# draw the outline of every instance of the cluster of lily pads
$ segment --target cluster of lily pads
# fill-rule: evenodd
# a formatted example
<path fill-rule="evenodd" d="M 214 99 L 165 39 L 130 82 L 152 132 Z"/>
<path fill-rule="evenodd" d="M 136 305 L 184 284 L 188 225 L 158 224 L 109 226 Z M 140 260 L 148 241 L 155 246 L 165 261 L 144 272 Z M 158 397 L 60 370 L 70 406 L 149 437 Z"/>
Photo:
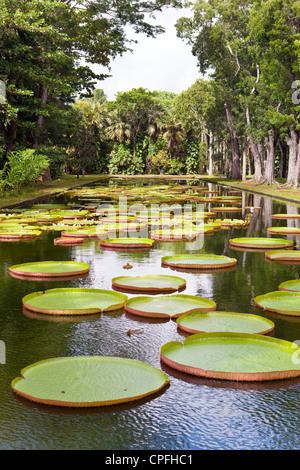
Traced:
<path fill-rule="evenodd" d="M 119 276 L 112 279 L 112 290 L 106 290 L 86 288 L 52 289 L 30 293 L 22 299 L 24 309 L 47 315 L 86 315 L 122 309 L 129 315 L 175 321 L 179 330 L 189 335 L 184 342 L 172 341 L 162 346 L 160 353 L 161 360 L 165 365 L 185 373 L 216 379 L 251 381 L 276 380 L 300 375 L 299 361 L 294 361 L 295 354 L 299 354 L 300 346 L 269 336 L 274 330 L 274 322 L 261 316 L 242 313 L 218 311 L 215 301 L 198 296 L 186 295 L 181 293 L 186 287 L 186 280 L 178 276 L 162 275 L 144 275 L 140 276 Z M 149 218 L 129 212 L 125 215 L 109 209 L 104 216 L 98 209 L 102 200 L 118 201 L 121 195 L 131 202 L 169 204 L 182 203 L 187 201 L 216 204 L 210 212 L 204 213 L 200 228 L 205 235 L 227 227 L 246 228 L 247 222 L 237 219 L 215 219 L 217 212 L 240 212 L 240 196 L 221 197 L 215 192 L 199 186 L 161 186 L 155 187 L 104 187 L 81 188 L 72 191 L 71 195 L 84 205 L 77 211 L 65 208 L 39 207 L 26 212 L 27 217 L 42 215 L 49 217 L 47 224 L 43 219 L 41 230 L 61 230 L 61 237 L 54 243 L 70 243 L 89 238 L 100 238 L 100 247 L 104 249 L 151 249 L 158 240 L 177 240 L 176 214 L 170 219 L 156 218 L 156 230 L 151 230 L 149 238 L 109 237 L 113 230 L 119 235 L 130 226 L 133 231 L 142 231 L 148 227 Z M 46 404 L 73 407 L 101 406 L 133 401 L 155 393 L 165 388 L 171 382 L 166 374 L 154 367 L 141 361 L 114 357 L 86 356 L 47 359 L 26 367 L 12 383 L 12 390 L 19 395 L 33 401 Z M 84 263 L 48 261 L 11 266 L 10 275 L 23 279 L 36 278 L 44 279 L 53 277 L 57 279 L 88 275 L 90 266 Z M 194 272 L 213 272 L 236 269 L 237 259 L 211 254 L 166 256 L 161 259 L 162 266 L 174 270 Z M 259 296 L 254 299 L 256 305 L 264 309 L 290 315 L 300 315 L 300 281 L 289 281 L 279 285 L 277 292 Z M 268 249 L 287 255 L 293 243 L 285 239 L 259 238 L 253 239 L 244 237 L 230 240 L 230 248 L 235 249 L 261 250 L 266 252 L 266 259 L 276 255 Z M 190 239 L 195 220 L 192 213 L 184 239 Z M 125 294 L 139 294 L 130 298 Z"/>

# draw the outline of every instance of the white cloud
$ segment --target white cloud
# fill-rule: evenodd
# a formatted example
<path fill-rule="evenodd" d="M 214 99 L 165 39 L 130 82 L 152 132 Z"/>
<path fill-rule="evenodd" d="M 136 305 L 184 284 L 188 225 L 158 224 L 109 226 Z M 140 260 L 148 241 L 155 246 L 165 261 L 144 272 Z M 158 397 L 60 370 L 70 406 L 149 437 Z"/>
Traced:
<path fill-rule="evenodd" d="M 133 88 L 143 87 L 151 91 L 156 90 L 173 92 L 177 94 L 186 89 L 193 84 L 200 75 L 197 65 L 197 59 L 192 55 L 191 46 L 187 45 L 184 41 L 176 36 L 175 21 L 182 16 L 188 16 L 191 14 L 190 10 L 172 10 L 168 9 L 163 12 L 156 15 L 156 23 L 165 27 L 165 33 L 159 35 L 155 38 L 148 38 L 144 35 L 140 34 L 135 36 L 139 43 L 132 46 L 133 52 L 127 52 L 121 57 L 116 58 L 111 64 L 110 77 L 98 83 L 98 87 L 103 89 L 109 100 L 113 100 L 117 92 L 129 91 Z M 92 67 L 96 72 L 104 73 L 103 69 Z"/>

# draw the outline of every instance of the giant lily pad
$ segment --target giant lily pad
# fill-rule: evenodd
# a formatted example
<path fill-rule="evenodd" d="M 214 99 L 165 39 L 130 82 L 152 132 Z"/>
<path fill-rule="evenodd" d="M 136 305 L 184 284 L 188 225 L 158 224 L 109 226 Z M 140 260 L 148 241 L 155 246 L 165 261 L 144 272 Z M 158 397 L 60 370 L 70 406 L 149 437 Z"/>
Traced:
<path fill-rule="evenodd" d="M 296 227 L 270 227 L 267 229 L 268 233 L 272 234 L 291 235 L 297 235 L 300 233 L 300 229 Z"/>
<path fill-rule="evenodd" d="M 141 238 L 110 238 L 106 240 L 100 240 L 100 247 L 103 248 L 108 248 L 119 249 L 117 248 L 126 249 L 140 249 L 138 248 L 148 249 L 152 248 L 154 243 L 154 240 L 147 239 Z"/>
<path fill-rule="evenodd" d="M 289 280 L 281 283 L 278 287 L 279 290 L 295 292 L 300 292 L 300 280 Z"/>
<path fill-rule="evenodd" d="M 274 219 L 296 219 L 300 218 L 300 214 L 273 214 L 271 217 Z"/>
<path fill-rule="evenodd" d="M 75 357 L 63 357 L 44 360 L 30 365 L 21 371 L 22 376 L 14 379 L 11 385 L 13 390 L 16 394 L 34 402 L 65 407 L 92 407 L 112 405 L 141 399 L 162 390 L 169 382 L 167 375 L 149 364 L 135 360 L 116 357 L 96 356 L 79 356 Z"/>
<path fill-rule="evenodd" d="M 9 268 L 10 273 L 17 275 L 33 277 L 62 277 L 74 275 L 75 276 L 89 272 L 89 265 L 85 263 L 80 262 L 62 261 L 44 261 L 40 262 L 25 263 L 13 266 Z"/>
<path fill-rule="evenodd" d="M 268 261 L 293 262 L 295 263 L 300 262 L 300 251 L 294 250 L 276 250 L 272 251 L 267 251 L 265 254 L 265 259 Z"/>
<path fill-rule="evenodd" d="M 92 314 L 101 312 L 121 309 L 128 297 L 120 293 L 107 290 L 83 288 L 57 288 L 44 291 L 35 292 L 27 295 L 22 299 L 23 306 L 29 310 L 41 313 L 57 315 L 69 315 Z"/>
<path fill-rule="evenodd" d="M 243 333 L 214 332 L 190 335 L 183 344 L 177 341 L 166 343 L 161 349 L 161 360 L 172 368 L 186 373 L 208 378 L 243 381 L 252 381 L 275 380 L 300 376 L 300 362 L 298 358 L 300 351 L 300 347 L 294 343 L 262 335 Z"/>
<path fill-rule="evenodd" d="M 283 291 L 279 290 L 277 291 L 269 292 L 269 293 L 255 297 L 254 301 L 257 306 L 266 310 L 272 311 L 278 313 L 295 316 L 300 316 L 300 293 L 296 292 Z"/>
<path fill-rule="evenodd" d="M 293 241 L 277 238 L 266 238 L 260 237 L 256 238 L 246 237 L 240 238 L 230 239 L 230 247 L 234 248 L 237 247 L 243 248 L 266 249 L 274 248 L 279 249 L 286 249 L 293 246 Z"/>
<path fill-rule="evenodd" d="M 179 294 L 175 295 L 155 297 L 148 296 L 138 297 L 131 298 L 125 302 L 125 311 L 140 316 L 156 318 L 176 318 L 185 313 L 196 310 L 209 311 L 217 309 L 214 301 L 202 297 Z"/>
<path fill-rule="evenodd" d="M 221 255 L 209 254 L 200 254 L 198 255 L 181 255 L 167 256 L 162 258 L 162 265 L 173 267 L 195 269 L 217 269 L 235 266 L 237 262 L 236 259 Z"/>
<path fill-rule="evenodd" d="M 193 312 L 182 315 L 176 320 L 179 328 L 186 332 L 194 334 L 198 333 L 221 332 L 249 333 L 254 334 L 268 334 L 274 330 L 274 324 L 272 321 L 261 316 L 242 313 L 217 311 L 205 312 L 198 311 L 200 312 Z"/>
<path fill-rule="evenodd" d="M 146 275 L 144 276 L 139 276 L 135 277 L 127 276 L 123 276 L 117 277 L 112 279 L 112 286 L 114 289 L 118 289 L 129 292 L 133 291 L 157 293 L 163 292 L 167 292 L 169 293 L 184 289 L 186 285 L 186 281 L 180 277 L 164 275 Z"/>

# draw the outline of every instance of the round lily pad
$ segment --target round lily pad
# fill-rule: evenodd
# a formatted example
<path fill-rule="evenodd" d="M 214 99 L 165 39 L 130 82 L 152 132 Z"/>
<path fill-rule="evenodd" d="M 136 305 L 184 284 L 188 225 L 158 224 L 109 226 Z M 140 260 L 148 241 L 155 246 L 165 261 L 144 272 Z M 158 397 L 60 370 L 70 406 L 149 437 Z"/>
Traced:
<path fill-rule="evenodd" d="M 54 244 L 57 245 L 78 245 L 83 243 L 83 239 L 81 238 L 71 238 L 62 237 L 58 238 L 55 238 L 54 240 Z"/>
<path fill-rule="evenodd" d="M 212 300 L 196 296 L 178 294 L 166 296 L 154 297 L 149 296 L 137 297 L 132 298 L 126 301 L 125 306 L 125 311 L 132 314 L 146 317 L 159 318 L 176 318 L 182 314 L 196 310 L 209 311 L 216 309 L 216 303 Z"/>
<path fill-rule="evenodd" d="M 75 288 L 58 288 L 56 289 L 49 289 L 45 291 L 34 292 L 23 297 L 23 306 L 29 310 L 36 312 L 57 315 L 75 315 L 97 313 L 105 311 L 118 310 L 122 308 L 127 299 L 127 296 L 114 291 L 99 289 Z"/>
<path fill-rule="evenodd" d="M 241 381 L 252 381 L 275 380 L 300 376 L 300 362 L 298 358 L 300 351 L 300 347 L 294 343 L 267 336 L 245 333 L 213 332 L 192 335 L 187 338 L 183 344 L 177 341 L 167 343 L 161 347 L 161 360 L 170 367 L 185 373 L 208 378 Z"/>
<path fill-rule="evenodd" d="M 200 254 L 198 255 L 181 255 L 167 256 L 162 258 L 162 265 L 173 267 L 195 269 L 217 269 L 222 268 L 231 267 L 236 265 L 237 261 L 236 259 L 221 255 L 209 254 Z"/>
<path fill-rule="evenodd" d="M 279 290 L 255 297 L 254 301 L 257 306 L 266 310 L 272 311 L 277 313 L 294 316 L 300 316 L 300 293 Z"/>
<path fill-rule="evenodd" d="M 300 280 L 287 280 L 289 281 L 282 282 L 278 287 L 279 290 L 295 292 L 300 292 Z"/>
<path fill-rule="evenodd" d="M 115 249 L 119 248 L 126 249 L 137 249 L 139 248 L 148 249 L 152 248 L 154 244 L 154 240 L 141 238 L 110 238 L 106 240 L 100 240 L 100 247 L 103 248 L 111 248 Z"/>
<path fill-rule="evenodd" d="M 294 263 L 300 262 L 300 251 L 294 250 L 276 250 L 272 251 L 269 251 L 265 252 L 265 259 L 268 261 L 276 261 L 285 262 L 283 261 L 290 262 L 296 262 Z"/>
<path fill-rule="evenodd" d="M 285 249 L 293 246 L 293 241 L 277 238 L 266 238 L 260 237 L 256 238 L 246 237 L 241 238 L 230 239 L 230 247 L 252 248 L 259 249 L 266 249 L 275 248 L 279 249 L 280 248 Z"/>
<path fill-rule="evenodd" d="M 242 210 L 241 208 L 237 207 L 213 207 L 211 210 L 214 212 L 241 212 Z"/>
<path fill-rule="evenodd" d="M 271 217 L 274 219 L 296 219 L 300 218 L 300 214 L 273 214 Z"/>
<path fill-rule="evenodd" d="M 205 312 L 199 311 L 185 314 L 179 317 L 177 320 L 178 327 L 184 331 L 192 334 L 214 332 L 229 332 L 240 333 L 263 334 L 268 334 L 274 330 L 274 324 L 272 321 L 261 316 L 242 313 L 217 311 Z"/>
<path fill-rule="evenodd" d="M 69 315 L 92 314 L 101 312 L 122 309 L 127 299 L 126 295 L 112 291 L 107 290 L 83 288 L 57 288 L 44 291 L 35 292 L 27 295 L 22 299 L 23 306 L 29 310 L 45 314 L 62 315 Z"/>
<path fill-rule="evenodd" d="M 11 230 L 0 230 L 0 240 L 7 240 L 5 239 L 15 240 L 30 239 L 34 239 L 41 236 L 42 232 L 39 230 L 34 230 L 23 228 L 25 229 Z"/>
<path fill-rule="evenodd" d="M 85 263 L 80 262 L 64 261 L 44 261 L 40 262 L 25 263 L 13 266 L 9 268 L 10 273 L 23 276 L 36 277 L 61 277 L 74 275 L 84 274 L 89 272 L 89 265 Z"/>
<path fill-rule="evenodd" d="M 296 227 L 270 227 L 266 230 L 271 234 L 277 234 L 286 235 L 284 234 L 291 235 L 296 235 L 300 233 L 300 229 Z"/>
<path fill-rule="evenodd" d="M 184 289 L 186 285 L 186 281 L 180 277 L 164 275 L 146 275 L 144 276 L 139 276 L 135 277 L 129 276 L 124 276 L 116 277 L 112 279 L 112 287 L 115 289 L 119 289 L 130 292 L 133 291 L 157 293 L 163 292 L 167 292 L 169 293 Z"/>
<path fill-rule="evenodd" d="M 12 389 L 16 394 L 34 402 L 65 407 L 94 407 L 111 405 L 129 402 L 140 399 L 160 391 L 168 384 L 169 380 L 166 374 L 149 364 L 135 360 L 116 357 L 98 356 L 79 356 L 75 357 L 63 357 L 44 360 L 25 367 L 21 372 L 22 376 L 14 379 L 11 384 Z"/>

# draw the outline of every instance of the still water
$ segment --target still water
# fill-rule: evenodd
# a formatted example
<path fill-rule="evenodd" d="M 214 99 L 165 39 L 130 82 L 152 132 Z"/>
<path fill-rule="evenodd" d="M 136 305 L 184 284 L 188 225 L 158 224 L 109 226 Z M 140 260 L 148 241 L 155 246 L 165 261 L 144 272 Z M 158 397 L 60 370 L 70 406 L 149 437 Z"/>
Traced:
<path fill-rule="evenodd" d="M 32 242 L 0 242 L 0 339 L 5 345 L 5 364 L 0 364 L 0 449 L 15 450 L 239 450 L 249 449 L 262 450 L 300 449 L 300 417 L 299 413 L 300 379 L 255 383 L 243 383 L 202 379 L 174 372 L 160 362 L 159 352 L 162 345 L 171 340 L 184 341 L 185 336 L 178 331 L 175 321 L 148 320 L 127 315 L 122 311 L 92 316 L 61 318 L 24 312 L 22 308 L 22 298 L 29 293 L 56 287 L 78 287 L 111 289 L 111 278 L 122 275 L 169 274 L 183 277 L 187 284 L 184 294 L 196 295 L 214 300 L 218 310 L 260 314 L 269 318 L 275 323 L 274 337 L 292 341 L 300 340 L 300 319 L 258 311 L 254 305 L 254 297 L 275 290 L 282 281 L 299 278 L 299 266 L 266 263 L 264 253 L 234 251 L 229 248 L 229 239 L 244 236 L 267 236 L 267 228 L 273 225 L 287 225 L 286 221 L 275 221 L 270 218 L 272 213 L 298 212 L 299 208 L 264 197 L 243 193 L 243 205 L 260 206 L 261 210 L 255 212 L 247 229 L 222 230 L 205 238 L 202 253 L 224 254 L 237 259 L 237 270 L 221 273 L 180 273 L 161 266 L 161 256 L 187 252 L 187 242 L 156 242 L 155 248 L 147 252 L 128 253 L 100 250 L 99 240 L 89 240 L 78 246 L 55 246 L 53 240 L 58 233 L 43 233 L 43 238 Z M 78 410 L 39 405 L 16 397 L 11 390 L 11 380 L 20 375 L 21 368 L 46 358 L 77 355 L 108 355 L 141 360 L 163 370 L 170 378 L 170 386 L 159 395 L 128 405 Z M 68 260 L 89 263 L 91 271 L 87 277 L 69 281 L 24 281 L 9 276 L 9 267 L 15 264 L 42 260 Z M 128 262 L 133 266 L 129 272 L 122 267 Z M 129 329 L 139 330 L 138 334 L 127 335 Z M 297 237 L 286 236 L 298 243 Z M 222 193 L 226 194 L 227 189 L 221 188 Z M 50 202 L 60 201 L 58 197 Z"/>

